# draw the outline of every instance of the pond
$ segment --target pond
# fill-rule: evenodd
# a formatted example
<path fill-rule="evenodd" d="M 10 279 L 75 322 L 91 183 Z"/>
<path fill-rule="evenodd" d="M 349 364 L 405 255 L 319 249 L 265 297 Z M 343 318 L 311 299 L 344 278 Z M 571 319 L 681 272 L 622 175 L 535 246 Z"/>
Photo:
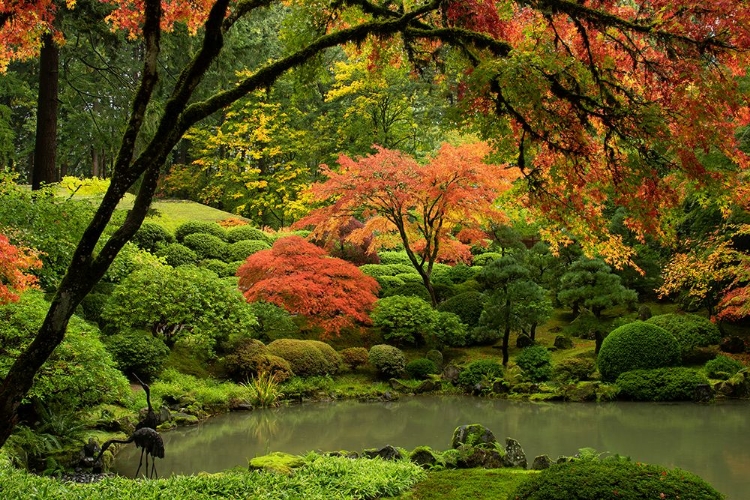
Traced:
<path fill-rule="evenodd" d="M 536 455 L 546 454 L 554 459 L 560 455 L 572 455 L 584 447 L 630 457 L 634 460 L 681 468 L 697 473 L 732 500 L 745 499 L 750 489 L 749 402 L 725 402 L 703 405 L 689 403 L 667 404 L 615 402 L 602 404 L 582 403 L 530 403 L 459 396 L 421 396 L 385 403 L 364 403 L 353 401 L 309 404 L 221 415 L 197 426 L 163 433 L 167 457 L 156 462 L 159 476 L 217 471 L 247 465 L 248 459 L 274 451 L 302 454 L 312 450 L 325 451 L 340 450 L 359 451 L 389 444 L 410 450 L 419 445 L 427 445 L 439 450 L 448 449 L 454 428 L 463 424 L 480 423 L 491 429 L 498 439 L 515 438 L 524 448 L 530 464 Z M 115 462 L 118 473 L 133 477 L 141 454 L 131 443 L 119 453 Z"/>

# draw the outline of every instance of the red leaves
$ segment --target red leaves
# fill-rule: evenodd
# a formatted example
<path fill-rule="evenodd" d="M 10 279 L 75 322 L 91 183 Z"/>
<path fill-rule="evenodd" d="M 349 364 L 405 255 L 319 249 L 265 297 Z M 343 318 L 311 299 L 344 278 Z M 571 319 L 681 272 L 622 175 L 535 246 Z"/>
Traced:
<path fill-rule="evenodd" d="M 28 270 L 41 267 L 41 262 L 34 253 L 26 249 L 17 247 L 11 244 L 6 236 L 0 234 L 0 304 L 17 301 L 18 297 L 17 293 L 36 286 L 36 277 L 26 274 Z"/>
<path fill-rule="evenodd" d="M 293 314 L 300 314 L 324 329 L 324 336 L 338 335 L 341 329 L 358 323 L 370 324 L 369 312 L 377 298 L 378 284 L 374 279 L 361 272 L 356 266 L 340 259 L 329 257 L 325 251 L 297 236 L 289 236 L 276 241 L 271 249 L 258 252 L 250 256 L 238 270 L 239 287 L 248 301 L 264 300 L 285 308 Z"/>

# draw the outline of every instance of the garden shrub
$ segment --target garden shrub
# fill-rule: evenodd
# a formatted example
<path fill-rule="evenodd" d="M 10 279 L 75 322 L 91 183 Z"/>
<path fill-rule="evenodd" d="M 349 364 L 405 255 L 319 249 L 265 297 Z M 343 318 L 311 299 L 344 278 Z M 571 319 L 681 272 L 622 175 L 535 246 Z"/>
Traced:
<path fill-rule="evenodd" d="M 590 376 L 596 370 L 594 360 L 589 358 L 573 357 L 569 357 L 561 360 L 553 366 L 553 378 L 561 382 L 573 382 L 589 380 Z"/>
<path fill-rule="evenodd" d="M 329 373 L 331 369 L 330 363 L 322 353 L 320 349 L 313 344 L 304 340 L 292 339 L 279 339 L 273 341 L 267 346 L 270 353 L 280 357 L 288 361 L 294 374 L 303 377 L 317 375 L 324 375 Z"/>
<path fill-rule="evenodd" d="M 371 347 L 368 356 L 368 361 L 378 372 L 382 377 L 387 378 L 399 377 L 405 368 L 405 356 L 401 350 L 392 346 L 384 344 L 379 344 Z"/>
<path fill-rule="evenodd" d="M 490 359 L 484 359 L 469 363 L 460 373 L 458 379 L 458 384 L 466 389 L 471 389 L 476 385 L 483 382 L 492 381 L 503 376 L 503 365 L 497 361 Z"/>
<path fill-rule="evenodd" d="M 426 302 L 430 302 L 431 298 L 427 289 L 421 281 L 417 282 L 416 281 L 406 282 L 400 277 L 392 277 L 404 283 L 400 285 L 381 292 L 381 297 L 388 297 L 396 295 L 408 297 L 418 297 Z"/>
<path fill-rule="evenodd" d="M 415 272 L 410 272 L 408 273 L 399 273 L 395 275 L 395 277 L 401 279 L 406 285 L 411 283 L 412 284 L 418 284 L 423 286 L 423 280 L 421 276 Z"/>
<path fill-rule="evenodd" d="M 244 261 L 249 256 L 259 251 L 271 248 L 267 242 L 259 240 L 241 240 L 229 245 L 227 249 L 227 260 L 231 262 L 234 261 Z"/>
<path fill-rule="evenodd" d="M 331 375 L 340 371 L 342 366 L 343 361 L 340 354 L 330 345 L 325 342 L 317 340 L 304 340 L 309 344 L 319 350 L 325 359 L 327 364 L 326 373 Z"/>
<path fill-rule="evenodd" d="M 484 296 L 481 292 L 475 291 L 460 293 L 446 300 L 438 305 L 437 310 L 443 312 L 448 312 L 456 314 L 460 318 L 461 322 L 470 327 L 478 326 L 479 318 L 483 308 Z"/>
<path fill-rule="evenodd" d="M 210 270 L 216 274 L 219 278 L 223 278 L 233 276 L 229 269 L 229 265 L 221 260 L 215 259 L 205 259 L 200 262 L 199 267 Z"/>
<path fill-rule="evenodd" d="M 689 401 L 695 399 L 695 389 L 697 385 L 708 384 L 706 377 L 695 370 L 683 367 L 673 367 L 648 370 L 634 370 L 623 373 L 617 378 L 616 383 L 620 390 L 619 397 L 636 401 Z"/>
<path fill-rule="evenodd" d="M 519 500 L 598 500 L 614 498 L 631 499 L 647 499 L 720 500 L 724 497 L 701 478 L 689 472 L 677 468 L 669 469 L 656 465 L 632 462 L 612 457 L 611 459 L 597 460 L 579 460 L 553 465 L 547 469 L 529 476 L 508 498 Z"/>
<path fill-rule="evenodd" d="M 378 252 L 378 256 L 380 260 L 381 264 L 387 265 L 394 264 L 404 264 L 402 265 L 413 266 L 406 252 L 402 250 L 400 251 L 386 251 Z"/>
<path fill-rule="evenodd" d="M 403 280 L 394 276 L 377 276 L 375 278 L 378 283 L 380 287 L 380 296 L 382 297 L 394 295 L 392 292 L 392 290 L 405 284 Z"/>
<path fill-rule="evenodd" d="M 597 365 L 604 381 L 614 381 L 621 373 L 637 369 L 651 369 L 679 365 L 681 357 L 679 345 L 675 337 L 665 330 L 657 326 L 639 321 L 616 328 L 603 341 L 597 360 Z"/>
<path fill-rule="evenodd" d="M 248 303 L 251 313 L 255 315 L 258 321 L 257 336 L 260 340 L 267 342 L 271 342 L 278 339 L 287 338 L 295 338 L 299 336 L 300 332 L 299 326 L 295 323 L 290 313 L 281 307 L 271 303 L 262 301 Z"/>
<path fill-rule="evenodd" d="M 258 228 L 247 225 L 240 226 L 237 226 L 227 230 L 226 235 L 228 243 L 236 243 L 242 241 L 261 241 L 267 244 L 271 243 L 268 235 L 260 229 Z"/>
<path fill-rule="evenodd" d="M 458 263 L 449 270 L 448 275 L 452 283 L 457 284 L 463 283 L 471 279 L 475 278 L 478 273 L 479 268 L 475 267 L 472 267 L 462 263 Z"/>
<path fill-rule="evenodd" d="M 472 263 L 475 266 L 486 266 L 491 262 L 498 259 L 502 258 L 503 254 L 496 252 L 487 252 L 474 256 Z"/>
<path fill-rule="evenodd" d="M 405 369 L 411 378 L 419 380 L 427 378 L 431 374 L 439 373 L 437 367 L 433 361 L 425 358 L 417 358 L 406 364 Z"/>
<path fill-rule="evenodd" d="M 254 339 L 246 339 L 235 347 L 234 351 L 224 357 L 224 366 L 229 376 L 237 382 L 245 382 L 265 372 L 271 374 L 276 382 L 282 382 L 290 378 L 293 374 L 290 363 L 281 357 L 271 354 L 267 347 L 261 342 Z"/>
<path fill-rule="evenodd" d="M 439 284 L 444 285 L 452 285 L 453 281 L 451 279 L 450 274 L 452 266 L 442 263 L 434 263 L 433 266 L 430 278 L 433 285 Z"/>
<path fill-rule="evenodd" d="M 188 265 L 195 264 L 198 260 L 197 254 L 189 248 L 179 243 L 172 243 L 160 249 L 157 253 L 158 256 L 163 257 L 167 264 L 173 267 L 177 267 L 183 265 Z"/>
<path fill-rule="evenodd" d="M 678 341 L 683 357 L 690 354 L 695 348 L 718 344 L 721 339 L 721 333 L 718 327 L 707 318 L 693 314 L 664 314 L 650 317 L 645 323 L 656 325 L 670 332 Z"/>
<path fill-rule="evenodd" d="M 129 275 L 134 272 L 144 267 L 162 266 L 166 260 L 139 248 L 131 242 L 127 242 L 120 251 L 106 272 L 102 279 L 103 282 L 115 284 L 119 283 Z"/>
<path fill-rule="evenodd" d="M 109 295 L 101 293 L 89 293 L 82 301 L 80 305 L 80 313 L 84 319 L 97 323 L 100 323 L 102 312 L 106 304 L 109 299 Z"/>
<path fill-rule="evenodd" d="M 350 347 L 339 351 L 344 364 L 352 371 L 356 369 L 357 367 L 366 365 L 368 362 L 368 352 L 366 348 L 362 347 Z"/>
<path fill-rule="evenodd" d="M 213 222 L 197 221 L 190 221 L 180 224 L 175 231 L 175 237 L 178 243 L 182 243 L 187 236 L 198 233 L 212 235 L 226 242 L 227 236 L 226 230 L 219 225 Z"/>
<path fill-rule="evenodd" d="M 467 346 L 478 345 L 488 345 L 496 343 L 501 338 L 501 334 L 497 328 L 488 327 L 483 325 L 475 327 L 469 330 L 467 337 Z"/>
<path fill-rule="evenodd" d="M 195 252 L 199 259 L 215 259 L 227 261 L 228 251 L 228 246 L 225 241 L 218 237 L 210 234 L 194 233 L 186 236 L 183 240 L 183 244 Z M 233 261 L 238 259 L 229 259 Z"/>
<path fill-rule="evenodd" d="M 539 345 L 533 345 L 523 349 L 521 353 L 517 356 L 516 361 L 517 365 L 522 369 L 526 378 L 533 382 L 549 381 L 552 375 L 551 355 L 549 351 L 546 347 Z"/>
<path fill-rule="evenodd" d="M 435 317 L 431 337 L 435 337 L 437 346 L 460 347 L 466 345 L 467 339 L 467 328 L 461 321 L 459 316 L 450 312 L 438 312 Z"/>
<path fill-rule="evenodd" d="M 104 343 L 107 350 L 112 356 L 118 369 L 128 376 L 133 373 L 137 374 L 141 379 L 151 380 L 158 376 L 162 369 L 165 362 L 169 356 L 170 350 L 162 340 L 142 330 L 127 329 L 115 334 L 104 338 Z"/>
<path fill-rule="evenodd" d="M 444 362 L 444 358 L 443 354 L 439 351 L 435 349 L 430 349 L 425 355 L 425 357 L 433 362 L 439 370 L 442 368 Z"/>
<path fill-rule="evenodd" d="M 371 315 L 373 321 L 373 325 L 381 329 L 384 339 L 399 344 L 405 344 L 420 345 L 424 344 L 427 336 L 431 333 L 436 316 L 435 312 L 427 302 L 417 297 L 407 297 L 395 295 L 378 300 Z"/>
<path fill-rule="evenodd" d="M 730 378 L 745 366 L 741 362 L 725 355 L 719 355 L 707 362 L 704 369 L 707 376 L 714 379 L 726 380 Z"/>
<path fill-rule="evenodd" d="M 131 241 L 137 245 L 141 249 L 154 253 L 160 248 L 168 244 L 175 242 L 175 237 L 165 228 L 158 224 L 150 222 L 144 222 L 135 234 Z"/>
<path fill-rule="evenodd" d="M 395 276 L 399 274 L 411 274 L 419 276 L 415 268 L 409 264 L 365 264 L 359 267 L 362 272 L 376 279 L 382 276 Z"/>

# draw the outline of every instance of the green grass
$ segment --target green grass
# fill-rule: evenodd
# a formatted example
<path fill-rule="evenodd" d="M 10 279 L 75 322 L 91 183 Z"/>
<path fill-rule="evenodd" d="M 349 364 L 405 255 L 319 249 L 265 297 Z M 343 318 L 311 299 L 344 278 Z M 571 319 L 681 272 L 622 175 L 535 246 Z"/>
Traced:
<path fill-rule="evenodd" d="M 463 500 L 472 499 L 503 500 L 508 499 L 517 486 L 527 478 L 529 474 L 534 474 L 535 472 L 516 469 L 461 469 L 430 472 L 424 480 L 398 498 L 414 500 Z"/>

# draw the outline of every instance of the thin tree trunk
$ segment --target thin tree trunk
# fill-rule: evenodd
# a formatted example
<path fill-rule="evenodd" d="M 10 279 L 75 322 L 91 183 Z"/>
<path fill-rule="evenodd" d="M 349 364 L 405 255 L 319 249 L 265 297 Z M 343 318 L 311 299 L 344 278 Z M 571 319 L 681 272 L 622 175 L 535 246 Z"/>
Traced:
<path fill-rule="evenodd" d="M 38 91 L 36 135 L 32 179 L 32 190 L 38 190 L 43 183 L 53 183 L 57 181 L 56 160 L 59 75 L 59 50 L 50 33 L 42 36 L 42 44 L 40 55 L 39 93 Z"/>

